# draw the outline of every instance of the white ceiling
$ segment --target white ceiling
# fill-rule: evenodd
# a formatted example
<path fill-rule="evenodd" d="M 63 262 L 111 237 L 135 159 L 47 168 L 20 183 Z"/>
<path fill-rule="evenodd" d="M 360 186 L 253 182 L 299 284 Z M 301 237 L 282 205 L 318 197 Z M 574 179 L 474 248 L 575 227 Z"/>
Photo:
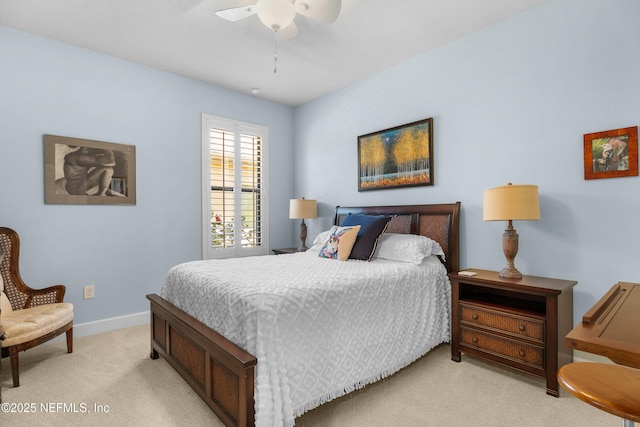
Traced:
<path fill-rule="evenodd" d="M 388 67 L 445 44 L 543 3 L 547 0 L 342 0 L 342 12 L 334 24 L 324 24 L 299 15 L 294 19 L 299 31 L 295 38 L 278 43 L 278 72 L 274 73 L 274 36 L 255 15 L 234 23 L 223 20 L 214 14 L 216 10 L 255 3 L 255 0 L 0 0 L 0 24 L 19 29 L 249 94 L 252 88 L 260 88 L 259 97 L 294 106 L 302 104 Z"/>

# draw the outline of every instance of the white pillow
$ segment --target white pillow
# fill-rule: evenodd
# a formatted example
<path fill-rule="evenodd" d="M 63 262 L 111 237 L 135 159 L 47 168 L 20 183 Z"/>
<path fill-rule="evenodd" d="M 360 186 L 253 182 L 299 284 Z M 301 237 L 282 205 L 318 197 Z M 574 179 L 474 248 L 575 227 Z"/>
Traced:
<path fill-rule="evenodd" d="M 315 238 L 312 244 L 312 246 L 308 249 L 309 251 L 314 250 L 312 251 L 318 252 L 327 240 L 329 238 L 330 230 L 326 230 L 319 233 L 318 234 Z"/>
<path fill-rule="evenodd" d="M 13 311 L 10 302 L 4 292 L 0 292 L 0 309 L 4 315 L 8 314 L 8 313 Z"/>
<path fill-rule="evenodd" d="M 0 310 L 4 313 L 6 314 L 12 311 L 13 311 L 10 302 L 4 292 L 4 284 L 1 274 L 0 276 Z M 1 258 L 0 256 L 0 260 L 1 262 Z"/>
<path fill-rule="evenodd" d="M 13 311 L 10 302 L 4 292 L 4 284 L 3 279 L 1 273 L 0 275 L 0 310 L 6 314 L 9 312 Z M 0 264 L 3 260 L 4 252 L 0 251 Z"/>
<path fill-rule="evenodd" d="M 328 238 L 331 231 L 332 230 L 327 230 L 319 233 L 318 234 L 315 238 L 313 242 L 313 245 L 320 244 L 324 243 L 327 239 Z"/>
<path fill-rule="evenodd" d="M 373 257 L 397 261 L 413 263 L 417 265 L 421 264 L 424 258 L 431 255 L 440 255 L 444 258 L 445 255 L 439 243 L 427 237 L 418 235 L 408 234 L 383 233 L 380 237 L 376 250 Z"/>

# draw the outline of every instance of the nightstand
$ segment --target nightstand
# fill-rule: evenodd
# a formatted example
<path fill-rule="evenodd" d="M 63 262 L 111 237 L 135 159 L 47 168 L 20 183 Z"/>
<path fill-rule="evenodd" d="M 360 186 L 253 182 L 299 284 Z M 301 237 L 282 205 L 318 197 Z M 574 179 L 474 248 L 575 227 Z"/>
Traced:
<path fill-rule="evenodd" d="M 573 361 L 573 351 L 564 345 L 564 337 L 573 327 L 573 288 L 578 282 L 543 277 L 525 276 L 520 279 L 503 279 L 498 276 L 498 272 L 478 269 L 466 269 L 477 274 L 470 276 L 464 276 L 454 273 L 450 274 L 452 290 L 452 340 L 451 347 L 452 361 L 461 362 L 461 353 L 466 353 L 529 373 L 546 379 L 546 394 L 559 397 L 557 372 L 560 367 Z"/>
<path fill-rule="evenodd" d="M 298 252 L 298 248 L 294 247 L 292 248 L 286 248 L 272 249 L 273 253 L 276 255 L 286 254 L 290 254 Z"/>

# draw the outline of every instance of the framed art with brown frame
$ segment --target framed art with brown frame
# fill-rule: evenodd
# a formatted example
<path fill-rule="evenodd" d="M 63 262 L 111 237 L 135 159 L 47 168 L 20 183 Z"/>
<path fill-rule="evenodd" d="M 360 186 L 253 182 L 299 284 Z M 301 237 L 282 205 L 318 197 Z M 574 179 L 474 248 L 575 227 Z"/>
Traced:
<path fill-rule="evenodd" d="M 44 135 L 45 191 L 45 204 L 89 204 L 112 205 L 132 205 L 136 204 L 135 146 L 52 135 Z"/>
<path fill-rule="evenodd" d="M 594 179 L 608 178 L 632 176 L 638 176 L 638 126 L 599 132 L 584 135 L 584 170 L 585 180 Z"/>
<path fill-rule="evenodd" d="M 434 184 L 433 179 L 433 118 L 429 118 L 419 121 L 364 135 L 358 137 L 358 191 L 364 191 L 419 186 L 430 186 Z"/>

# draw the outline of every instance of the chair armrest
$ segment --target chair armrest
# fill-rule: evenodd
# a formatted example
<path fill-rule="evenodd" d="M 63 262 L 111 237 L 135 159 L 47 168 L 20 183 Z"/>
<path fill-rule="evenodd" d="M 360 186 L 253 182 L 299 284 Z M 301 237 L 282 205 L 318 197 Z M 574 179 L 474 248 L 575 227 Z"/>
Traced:
<path fill-rule="evenodd" d="M 63 302 L 64 296 L 67 288 L 63 285 L 55 285 L 46 288 L 40 289 L 27 288 L 25 291 L 28 295 L 27 299 L 22 309 L 53 303 L 59 303 Z"/>

